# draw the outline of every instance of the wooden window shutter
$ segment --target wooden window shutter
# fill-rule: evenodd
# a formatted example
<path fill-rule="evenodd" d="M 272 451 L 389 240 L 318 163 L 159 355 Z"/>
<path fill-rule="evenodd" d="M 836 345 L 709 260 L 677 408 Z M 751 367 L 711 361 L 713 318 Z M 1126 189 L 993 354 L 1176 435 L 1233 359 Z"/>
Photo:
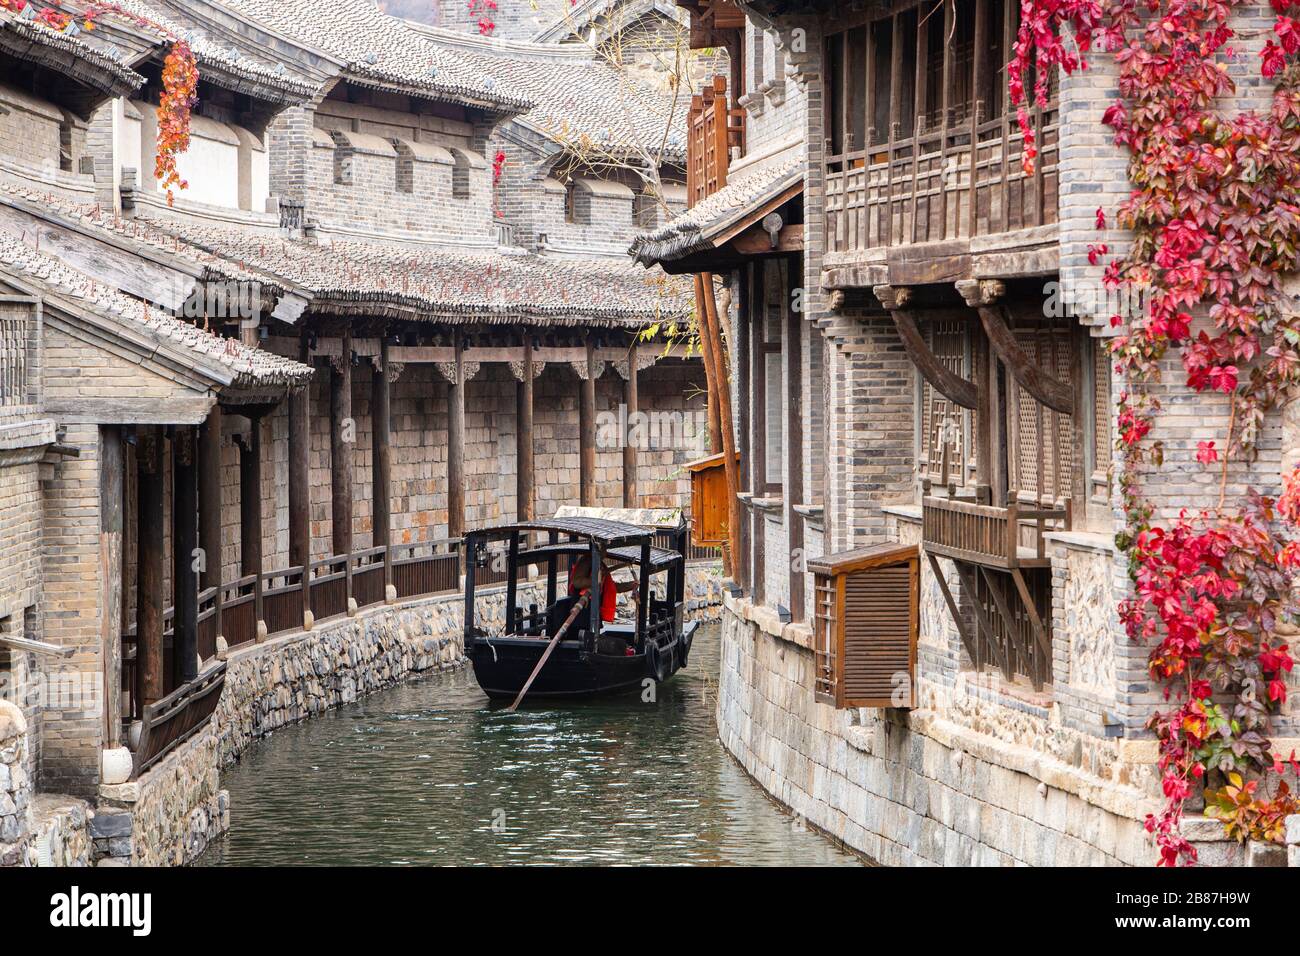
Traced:
<path fill-rule="evenodd" d="M 911 708 L 915 696 L 917 635 L 919 630 L 919 549 L 914 545 L 888 544 L 836 554 L 808 562 L 815 579 L 814 636 L 815 698 L 838 708 Z"/>

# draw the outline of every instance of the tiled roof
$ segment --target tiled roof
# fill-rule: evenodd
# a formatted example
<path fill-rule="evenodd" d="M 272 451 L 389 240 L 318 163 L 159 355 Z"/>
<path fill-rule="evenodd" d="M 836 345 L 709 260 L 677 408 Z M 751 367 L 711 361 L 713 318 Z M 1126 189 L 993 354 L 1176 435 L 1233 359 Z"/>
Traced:
<path fill-rule="evenodd" d="M 263 274 L 241 269 L 238 265 L 182 242 L 174 235 L 154 227 L 143 219 L 124 219 L 98 205 L 79 203 L 30 185 L 0 177 L 0 204 L 12 206 L 35 216 L 53 219 L 92 236 L 98 232 L 120 238 L 131 244 L 184 260 L 202 269 L 205 277 L 266 282 Z"/>
<path fill-rule="evenodd" d="M 686 154 L 685 123 L 689 108 L 689 93 L 674 94 L 648 85 L 599 58 L 584 48 L 524 42 L 495 42 L 442 29 L 410 25 L 439 46 L 449 46 L 465 56 L 482 61 L 484 68 L 503 78 L 536 105 L 518 120 L 562 144 L 614 155 L 633 150 L 647 151 L 669 162 L 683 163 Z"/>
<path fill-rule="evenodd" d="M 679 258 L 713 246 L 712 238 L 742 218 L 750 211 L 803 181 L 805 163 L 801 156 L 759 170 L 742 174 L 721 189 L 659 228 L 636 237 L 628 253 L 644 265 Z"/>
<path fill-rule="evenodd" d="M 161 38 L 178 37 L 188 43 L 195 56 L 201 77 L 221 87 L 228 87 L 257 96 L 287 102 L 296 102 L 312 98 L 318 90 L 317 84 L 290 73 L 279 63 L 268 63 L 249 56 L 232 45 L 225 46 L 177 19 L 162 5 L 154 0 L 115 0 L 127 15 L 142 18 L 136 25 Z M 149 22 L 156 24 L 157 28 L 148 27 Z"/>
<path fill-rule="evenodd" d="M 272 29 L 318 49 L 346 63 L 350 81 L 382 87 L 396 87 L 426 98 L 518 112 L 533 105 L 525 95 L 513 88 L 507 77 L 493 74 L 494 64 L 429 42 L 401 20 L 386 15 L 367 0 L 223 0 L 228 7 Z"/>
<path fill-rule="evenodd" d="M 222 369 L 236 387 L 296 384 L 307 381 L 313 373 L 310 367 L 267 351 L 247 347 L 235 339 L 221 338 L 95 281 L 71 269 L 58 260 L 35 249 L 13 234 L 0 229 L 0 274 L 9 274 L 37 285 L 47 296 L 65 298 L 97 313 L 111 315 L 138 328 L 143 333 L 192 355 L 198 370 Z"/>
<path fill-rule="evenodd" d="M 637 328 L 649 321 L 685 315 L 687 289 L 681 280 L 636 269 L 631 263 L 562 259 L 526 254 L 466 253 L 434 248 L 335 239 L 326 245 L 304 240 L 260 236 L 236 229 L 183 222 L 154 220 L 152 226 L 240 267 L 267 273 L 272 279 L 299 286 L 312 296 L 311 311 L 336 314 L 379 315 L 428 321 L 505 323 L 528 322 L 549 326 L 594 325 Z"/>
<path fill-rule="evenodd" d="M 24 20 L 17 14 L 0 11 L 0 49 L 19 59 L 41 63 L 65 72 L 74 79 L 111 97 L 128 94 L 144 83 L 144 77 L 117 60 L 77 38 L 55 30 L 36 21 Z"/>

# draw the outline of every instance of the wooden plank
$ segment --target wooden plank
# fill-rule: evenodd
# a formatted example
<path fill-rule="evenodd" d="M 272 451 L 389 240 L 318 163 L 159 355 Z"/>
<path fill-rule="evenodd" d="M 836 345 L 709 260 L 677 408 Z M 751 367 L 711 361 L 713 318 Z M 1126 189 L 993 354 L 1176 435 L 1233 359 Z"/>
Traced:
<path fill-rule="evenodd" d="M 147 427 L 137 431 L 137 518 L 138 522 L 137 587 L 137 665 L 142 700 L 146 705 L 160 700 L 165 694 L 163 666 L 164 597 L 164 518 L 163 514 L 164 490 L 162 459 L 163 435 L 157 427 Z"/>
<path fill-rule="evenodd" d="M 199 575 L 192 556 L 198 547 L 198 465 L 195 429 L 191 427 L 177 430 L 172 441 L 173 463 L 173 502 L 172 513 L 173 535 L 173 686 L 182 686 L 197 677 L 198 617 Z"/>
<path fill-rule="evenodd" d="M 531 337 L 525 332 L 522 365 L 523 377 L 516 387 L 518 432 L 517 445 L 518 464 L 517 469 L 517 512 L 519 520 L 528 521 L 536 518 L 535 497 L 534 394 L 533 350 Z M 630 367 L 635 368 L 634 361 Z"/>
<path fill-rule="evenodd" d="M 580 503 L 584 506 L 595 506 L 597 497 L 595 484 L 596 462 L 595 440 L 596 422 L 596 369 L 591 343 L 588 339 L 586 359 L 586 375 L 582 377 L 580 385 L 579 420 L 580 456 Z"/>
<path fill-rule="evenodd" d="M 448 387 L 448 446 L 447 467 L 448 537 L 454 539 L 463 537 L 465 529 L 465 482 L 464 459 L 465 433 L 465 363 L 463 358 L 464 348 L 462 336 L 457 332 L 455 336 L 455 360 L 453 364 L 452 380 Z"/>
<path fill-rule="evenodd" d="M 625 508 L 635 508 L 639 506 L 638 483 L 638 449 L 625 433 L 622 437 L 623 444 L 622 455 L 623 503 Z M 639 408 L 637 346 L 635 342 L 629 347 L 628 358 L 628 375 L 624 383 L 624 402 L 628 421 L 637 413 Z"/>
<path fill-rule="evenodd" d="M 332 547 L 334 555 L 351 554 L 353 537 L 353 454 L 356 430 L 352 414 L 352 393 L 351 332 L 345 332 L 343 339 L 343 350 L 338 360 L 331 362 L 330 386 L 331 490 Z"/>

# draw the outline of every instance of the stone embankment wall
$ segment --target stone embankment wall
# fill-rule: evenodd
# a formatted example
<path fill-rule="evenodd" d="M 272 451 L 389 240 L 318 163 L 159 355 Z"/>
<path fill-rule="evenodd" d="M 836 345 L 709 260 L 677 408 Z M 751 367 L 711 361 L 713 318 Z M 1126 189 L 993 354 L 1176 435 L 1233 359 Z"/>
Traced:
<path fill-rule="evenodd" d="M 18 865 L 26 861 L 29 839 L 28 810 L 31 797 L 30 783 L 27 771 L 27 744 L 26 721 L 21 711 L 11 702 L 0 699 L 0 866 Z"/>
<path fill-rule="evenodd" d="M 1154 865 L 1158 854 L 1142 822 L 1160 803 L 1155 741 L 1102 739 L 959 690 L 942 698 L 923 685 L 920 700 L 936 700 L 935 706 L 910 710 L 839 710 L 814 700 L 811 637 L 806 626 L 783 624 L 768 610 L 728 596 L 722 609 L 721 658 L 717 719 L 720 738 L 752 778 L 778 801 L 850 849 L 884 865 Z M 1300 816 L 1288 818 L 1288 847 L 1228 840 L 1220 822 L 1189 814 L 1183 830 L 1197 848 L 1202 865 L 1300 866 Z"/>
<path fill-rule="evenodd" d="M 101 787 L 99 808 L 89 822 L 94 858 L 102 865 L 182 865 L 196 859 L 229 825 L 229 797 L 220 787 L 220 768 L 234 761 L 251 744 L 277 730 L 398 683 L 417 673 L 460 666 L 463 662 L 463 598 L 453 594 L 365 610 L 356 616 L 319 623 L 311 632 L 298 632 L 230 652 L 225 687 L 209 730 L 176 750 L 135 782 Z M 721 601 L 721 575 L 716 565 L 696 565 L 687 570 L 688 615 L 695 619 L 715 618 Z M 478 621 L 491 631 L 504 624 L 504 587 L 485 592 L 478 605 Z M 543 601 L 544 581 L 520 584 L 520 602 Z"/>

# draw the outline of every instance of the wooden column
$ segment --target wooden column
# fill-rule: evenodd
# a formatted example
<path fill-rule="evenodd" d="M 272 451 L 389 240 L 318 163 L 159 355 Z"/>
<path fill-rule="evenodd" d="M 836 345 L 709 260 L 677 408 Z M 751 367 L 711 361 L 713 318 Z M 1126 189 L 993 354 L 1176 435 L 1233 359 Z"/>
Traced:
<path fill-rule="evenodd" d="M 221 453 L 222 411 L 219 405 L 213 407 L 199 432 L 197 442 L 199 541 L 204 560 L 200 587 L 205 589 L 219 585 L 221 576 Z"/>
<path fill-rule="evenodd" d="M 531 339 L 525 334 L 522 368 L 515 374 L 518 381 L 516 390 L 517 404 L 517 513 L 519 521 L 530 521 L 536 518 L 534 494 L 535 481 L 534 432 L 534 389 L 533 352 Z"/>
<path fill-rule="evenodd" d="M 345 332 L 341 342 L 341 353 L 337 360 L 331 360 L 331 445 L 332 551 L 335 556 L 349 555 L 352 551 L 353 499 L 353 453 L 355 441 L 355 424 L 352 414 L 351 334 Z"/>
<path fill-rule="evenodd" d="M 261 421 L 259 415 L 248 415 L 249 429 L 247 440 L 239 442 L 240 450 L 240 504 L 241 576 L 254 576 L 255 621 L 259 623 L 263 621 L 261 576 L 262 564 L 261 461 Z"/>
<path fill-rule="evenodd" d="M 446 376 L 449 380 L 448 397 L 448 452 L 447 463 L 448 536 L 453 539 L 463 537 L 465 527 L 465 484 L 464 461 L 465 423 L 465 367 L 463 359 L 463 343 L 458 333 L 455 340 L 455 354 L 454 361 Z"/>
<path fill-rule="evenodd" d="M 391 540 L 391 417 L 388 344 L 384 339 L 380 347 L 379 363 L 374 372 L 372 382 L 372 443 L 373 477 L 372 546 L 385 548 L 383 557 L 385 588 L 392 583 L 391 553 L 389 547 Z"/>
<path fill-rule="evenodd" d="M 290 391 L 287 404 L 288 424 L 288 498 L 289 520 L 289 562 L 291 566 L 308 567 L 311 553 L 310 492 L 310 426 L 311 392 L 310 384 Z M 307 361 L 305 345 L 300 351 L 300 361 Z"/>
<path fill-rule="evenodd" d="M 623 506 L 630 509 L 638 507 L 639 501 L 637 482 L 638 474 L 638 448 L 629 440 L 629 428 L 625 426 L 622 438 L 623 442 Z M 635 343 L 630 347 L 628 361 L 628 373 L 624 383 L 624 400 L 628 423 L 638 411 L 638 364 L 637 347 Z"/>
<path fill-rule="evenodd" d="M 102 647 L 104 658 L 104 747 L 109 748 L 120 746 L 122 717 L 121 668 L 122 658 L 121 623 L 123 599 L 122 574 L 124 540 L 123 519 L 125 460 L 121 429 L 116 426 L 100 426 L 100 552 L 103 612 L 101 617 Z"/>
<path fill-rule="evenodd" d="M 594 346 L 589 338 L 586 345 L 585 375 L 581 376 L 579 412 L 580 464 L 580 504 L 584 506 L 594 506 L 596 501 L 595 476 L 596 466 L 595 433 L 595 405 L 596 375 L 594 365 Z"/>
<path fill-rule="evenodd" d="M 173 591 L 174 595 L 172 685 L 178 687 L 195 679 L 198 675 L 197 650 L 199 567 L 195 553 L 199 546 L 198 501 L 198 472 L 196 428 L 177 426 L 172 443 L 173 503 L 172 509 L 173 545 Z"/>
<path fill-rule="evenodd" d="M 802 279 L 802 259 L 788 258 L 783 261 L 782 284 L 785 317 L 784 357 L 786 365 L 787 401 L 784 444 L 786 452 L 785 499 L 785 515 L 788 531 L 788 543 L 791 553 L 802 551 L 805 545 L 803 515 L 794 510 L 794 505 L 806 503 L 803 468 L 805 452 L 802 411 L 805 406 L 803 366 L 802 315 L 791 307 L 790 288 Z M 790 580 L 790 611 L 793 622 L 803 622 L 805 618 L 805 594 L 807 579 L 805 573 L 792 569 Z"/>
<path fill-rule="evenodd" d="M 137 662 L 141 700 L 146 706 L 164 697 L 163 645 L 164 585 L 164 514 L 163 510 L 164 490 L 162 453 L 163 437 L 157 425 L 139 428 L 137 444 L 137 518 L 138 522 L 137 629 Z"/>

